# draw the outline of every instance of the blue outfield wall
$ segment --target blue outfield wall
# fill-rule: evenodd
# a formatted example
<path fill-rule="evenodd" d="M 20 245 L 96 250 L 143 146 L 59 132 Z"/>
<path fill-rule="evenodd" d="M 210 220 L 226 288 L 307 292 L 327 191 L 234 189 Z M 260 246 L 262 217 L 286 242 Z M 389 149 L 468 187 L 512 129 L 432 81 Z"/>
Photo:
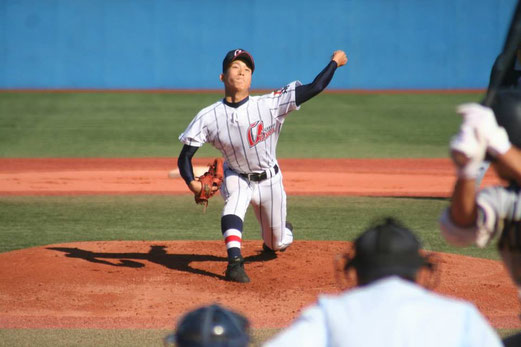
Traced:
<path fill-rule="evenodd" d="M 265 89 L 276 88 L 296 78 L 307 84 L 326 65 L 333 50 L 342 49 L 348 53 L 349 63 L 332 81 L 330 88 L 339 89 L 447 89 L 486 88 L 491 66 L 502 47 L 516 0 L 502 0 L 270 0 L 0 0 L 0 88 L 62 88 L 213 89 L 222 87 L 219 77 L 222 59 L 228 50 L 239 47 L 249 50 L 257 61 L 252 88 Z"/>

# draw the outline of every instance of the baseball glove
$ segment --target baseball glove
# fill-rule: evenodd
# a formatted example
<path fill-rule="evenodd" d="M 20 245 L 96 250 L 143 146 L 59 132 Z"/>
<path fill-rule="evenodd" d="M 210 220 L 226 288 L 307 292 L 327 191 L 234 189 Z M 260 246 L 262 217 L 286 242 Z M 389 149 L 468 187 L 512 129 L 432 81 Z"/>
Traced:
<path fill-rule="evenodd" d="M 219 189 L 223 181 L 224 176 L 223 163 L 222 158 L 216 158 L 213 163 L 208 164 L 210 169 L 202 175 L 198 177 L 198 181 L 201 182 L 201 191 L 195 195 L 195 201 L 197 204 L 201 204 L 207 207 L 209 199 L 214 196 Z"/>

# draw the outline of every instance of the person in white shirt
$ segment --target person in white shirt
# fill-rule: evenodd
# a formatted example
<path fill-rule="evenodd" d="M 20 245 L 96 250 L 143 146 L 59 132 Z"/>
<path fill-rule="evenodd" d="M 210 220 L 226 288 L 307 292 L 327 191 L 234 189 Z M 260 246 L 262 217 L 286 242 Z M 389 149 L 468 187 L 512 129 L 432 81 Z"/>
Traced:
<path fill-rule="evenodd" d="M 356 288 L 344 292 L 339 295 L 321 295 L 316 304 L 306 308 L 292 324 L 266 343 L 266 347 L 291 346 L 332 346 L 395 347 L 399 346 L 444 347 L 459 346 L 486 347 L 503 346 L 495 331 L 472 303 L 439 295 L 428 290 L 416 283 L 418 273 L 423 267 L 434 272 L 436 267 L 429 256 L 420 254 L 420 243 L 411 231 L 392 218 L 387 218 L 385 222 L 370 227 L 354 241 L 355 256 L 346 262 L 344 269 L 346 275 L 353 270 L 356 274 L 358 283 Z"/>

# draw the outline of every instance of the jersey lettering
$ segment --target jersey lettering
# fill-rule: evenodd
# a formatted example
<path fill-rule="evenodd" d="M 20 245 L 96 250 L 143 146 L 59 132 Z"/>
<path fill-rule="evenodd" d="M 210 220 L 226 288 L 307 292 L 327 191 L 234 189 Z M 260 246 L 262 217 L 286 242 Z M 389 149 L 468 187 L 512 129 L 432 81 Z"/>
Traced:
<path fill-rule="evenodd" d="M 272 125 L 265 129 L 264 130 L 264 125 L 263 121 L 257 121 L 253 123 L 248 127 L 248 132 L 247 136 L 250 148 L 255 146 L 259 143 L 266 140 L 270 136 L 275 132 L 275 124 Z"/>

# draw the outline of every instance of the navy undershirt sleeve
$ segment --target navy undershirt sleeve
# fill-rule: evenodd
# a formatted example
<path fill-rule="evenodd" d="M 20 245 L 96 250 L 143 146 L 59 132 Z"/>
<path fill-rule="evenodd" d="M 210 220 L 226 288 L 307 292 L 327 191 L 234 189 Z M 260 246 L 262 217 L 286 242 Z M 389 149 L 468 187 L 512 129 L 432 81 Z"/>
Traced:
<path fill-rule="evenodd" d="M 187 185 L 194 179 L 193 169 L 192 162 L 192 158 L 199 147 L 192 146 L 188 145 L 184 145 L 178 158 L 178 167 L 181 177 L 183 178 Z"/>
<path fill-rule="evenodd" d="M 310 84 L 303 85 L 296 87 L 295 92 L 296 93 L 295 98 L 296 105 L 298 106 L 310 99 L 318 94 L 326 88 L 330 82 L 337 68 L 337 63 L 332 59 L 327 66 L 320 72 Z"/>

